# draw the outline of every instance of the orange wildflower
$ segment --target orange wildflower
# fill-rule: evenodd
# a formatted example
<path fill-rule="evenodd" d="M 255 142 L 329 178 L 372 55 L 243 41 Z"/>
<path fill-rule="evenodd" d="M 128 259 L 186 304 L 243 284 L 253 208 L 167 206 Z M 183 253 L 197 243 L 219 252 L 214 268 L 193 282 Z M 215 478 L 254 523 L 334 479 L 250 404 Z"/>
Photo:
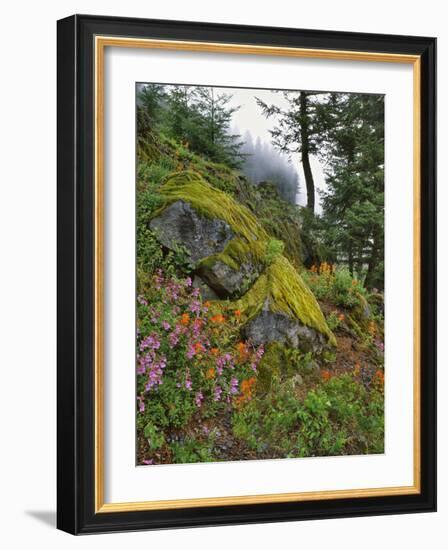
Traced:
<path fill-rule="evenodd" d="M 254 387 L 256 383 L 256 377 L 251 377 L 251 378 L 243 380 L 241 384 L 241 394 L 233 400 L 237 408 L 241 408 L 244 403 L 252 400 Z"/>
<path fill-rule="evenodd" d="M 342 313 L 338 315 L 338 317 L 339 321 L 343 321 L 345 319 L 345 315 Z"/>
<path fill-rule="evenodd" d="M 325 369 L 321 371 L 321 377 L 324 381 L 328 381 L 332 377 L 331 372 L 327 369 Z"/>
<path fill-rule="evenodd" d="M 211 367 L 206 371 L 205 378 L 211 380 L 209 379 L 213 379 L 215 376 L 215 369 L 212 367 Z"/>
<path fill-rule="evenodd" d="M 180 323 L 184 325 L 188 325 L 189 321 L 190 321 L 190 317 L 188 313 L 183 313 L 181 317 Z"/>
<path fill-rule="evenodd" d="M 375 373 L 375 380 L 379 385 L 383 386 L 384 384 L 384 374 L 382 370 L 378 369 Z"/>
<path fill-rule="evenodd" d="M 237 318 L 240 318 L 241 314 L 241 312 L 238 308 L 234 313 Z"/>
<path fill-rule="evenodd" d="M 245 401 L 245 399 L 243 395 L 241 395 L 239 396 L 234 398 L 234 401 L 236 408 L 240 409 L 244 403 Z"/>
<path fill-rule="evenodd" d="M 241 389 L 242 393 L 246 396 L 251 396 L 252 390 L 253 392 L 253 387 L 256 381 L 256 377 L 251 377 L 251 378 L 243 380 L 241 384 Z"/>
<path fill-rule="evenodd" d="M 210 319 L 213 323 L 219 324 L 222 324 L 225 320 L 224 316 L 222 314 L 218 314 L 214 316 Z"/>
<path fill-rule="evenodd" d="M 244 359 L 247 357 L 248 353 L 247 345 L 243 342 L 239 342 L 236 346 L 239 354 L 240 359 Z"/>
<path fill-rule="evenodd" d="M 214 347 L 216 348 L 211 348 L 210 351 L 212 355 L 217 356 L 219 352 L 218 348 Z"/>
<path fill-rule="evenodd" d="M 196 342 L 194 345 L 194 348 L 196 353 L 201 353 L 199 352 L 204 351 L 204 347 L 200 342 Z"/>
<path fill-rule="evenodd" d="M 204 304 L 205 307 L 209 308 L 211 305 L 210 301 L 206 301 Z"/>

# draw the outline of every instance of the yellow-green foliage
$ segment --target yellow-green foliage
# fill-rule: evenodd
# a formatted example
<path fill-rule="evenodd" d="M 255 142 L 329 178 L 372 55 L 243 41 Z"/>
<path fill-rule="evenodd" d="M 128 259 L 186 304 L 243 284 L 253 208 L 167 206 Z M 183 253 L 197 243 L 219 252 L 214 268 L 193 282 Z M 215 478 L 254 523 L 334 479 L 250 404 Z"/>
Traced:
<path fill-rule="evenodd" d="M 271 311 L 285 314 L 293 318 L 327 336 L 330 342 L 335 344 L 335 339 L 329 328 L 314 296 L 290 262 L 281 253 L 281 248 L 275 244 L 250 211 L 227 194 L 210 185 L 197 173 L 190 171 L 183 171 L 170 176 L 159 190 L 165 200 L 164 208 L 180 199 L 189 203 L 204 216 L 221 219 L 227 222 L 236 236 L 227 245 L 222 253 L 207 258 L 202 262 L 213 262 L 218 258 L 235 268 L 249 258 L 263 266 L 264 270 L 249 290 L 238 300 L 230 304 L 242 312 L 243 316 L 247 319 L 258 313 L 267 300 Z M 270 249 L 275 249 L 275 255 Z"/>

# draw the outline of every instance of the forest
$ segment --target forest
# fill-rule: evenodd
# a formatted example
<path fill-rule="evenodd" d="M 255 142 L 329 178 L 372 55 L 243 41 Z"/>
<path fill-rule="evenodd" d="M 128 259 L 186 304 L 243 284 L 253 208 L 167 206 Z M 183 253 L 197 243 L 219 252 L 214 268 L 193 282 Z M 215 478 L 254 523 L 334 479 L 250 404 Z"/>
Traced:
<path fill-rule="evenodd" d="M 199 86 L 138 84 L 136 92 L 137 117 L 136 244 L 137 248 L 136 417 L 138 465 L 384 453 L 384 99 L 381 95 L 308 91 L 250 91 L 251 107 L 256 108 L 257 120 L 240 135 L 238 128 L 238 90 Z M 268 140 L 260 138 L 259 127 L 268 127 Z"/>

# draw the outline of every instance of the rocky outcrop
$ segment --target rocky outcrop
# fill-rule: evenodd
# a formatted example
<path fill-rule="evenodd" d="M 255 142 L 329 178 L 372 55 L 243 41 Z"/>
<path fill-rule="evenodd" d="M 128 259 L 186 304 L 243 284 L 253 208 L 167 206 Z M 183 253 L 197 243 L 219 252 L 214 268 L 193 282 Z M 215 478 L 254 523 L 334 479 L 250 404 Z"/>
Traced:
<path fill-rule="evenodd" d="M 223 251 L 226 245 L 234 236 L 230 227 L 225 221 L 215 218 L 209 218 L 199 214 L 188 202 L 178 200 L 166 208 L 150 222 L 150 227 L 155 233 L 159 241 L 168 248 L 172 249 L 179 245 L 183 246 L 189 254 L 191 261 L 195 264 L 199 261 L 216 253 Z"/>
<path fill-rule="evenodd" d="M 183 172 L 174 175 L 162 186 L 161 193 L 167 201 L 164 206 L 153 218 L 150 227 L 164 246 L 172 250 L 180 245 L 186 250 L 196 271 L 193 284 L 200 289 L 203 298 L 208 300 L 229 299 L 231 307 L 239 310 L 243 323 L 244 336 L 256 344 L 277 342 L 306 351 L 319 351 L 326 345 L 335 341 L 316 300 L 295 269 L 282 253 L 283 249 L 282 243 L 270 237 L 249 210 L 225 193 L 209 185 L 197 173 Z"/>
<path fill-rule="evenodd" d="M 240 297 L 258 277 L 262 267 L 259 262 L 248 254 L 244 262 L 238 263 L 224 255 L 220 255 L 235 235 L 228 223 L 218 218 L 210 218 L 203 215 L 190 204 L 183 200 L 178 200 L 161 211 L 150 223 L 150 227 L 162 244 L 169 249 L 173 250 L 180 245 L 185 249 L 201 280 L 200 288 L 203 298 L 208 299 L 212 295 L 223 298 Z"/>
<path fill-rule="evenodd" d="M 244 328 L 244 336 L 252 341 L 255 345 L 268 344 L 274 342 L 283 343 L 289 347 L 298 348 L 306 352 L 310 351 L 317 352 L 321 351 L 327 343 L 326 337 L 321 333 L 312 328 L 302 324 L 296 319 L 283 313 L 272 312 L 267 301 L 260 312 L 247 322 Z"/>
<path fill-rule="evenodd" d="M 231 297 L 239 297 L 244 294 L 257 278 L 260 272 L 260 267 L 254 262 L 248 260 L 234 267 L 230 266 L 219 258 L 210 258 L 208 262 L 203 262 L 200 266 L 198 272 L 207 285 L 213 289 L 218 295 L 224 298 Z"/>
<path fill-rule="evenodd" d="M 219 297 L 214 290 L 210 287 L 197 275 L 195 275 L 192 282 L 192 286 L 195 288 L 199 288 L 201 295 L 203 300 L 207 301 L 208 300 L 219 300 Z"/>

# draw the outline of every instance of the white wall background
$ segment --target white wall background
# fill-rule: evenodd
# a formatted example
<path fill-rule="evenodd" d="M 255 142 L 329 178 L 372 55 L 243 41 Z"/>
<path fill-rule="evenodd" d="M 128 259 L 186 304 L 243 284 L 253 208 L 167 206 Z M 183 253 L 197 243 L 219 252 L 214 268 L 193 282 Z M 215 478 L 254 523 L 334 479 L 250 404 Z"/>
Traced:
<path fill-rule="evenodd" d="M 75 538 L 55 530 L 55 330 L 56 170 L 56 19 L 75 13 L 82 13 L 340 30 L 434 36 L 439 37 L 439 152 L 447 151 L 448 34 L 444 4 L 438 0 L 404 1 L 377 0 L 361 3 L 357 0 L 322 0 L 318 3 L 283 0 L 268 3 L 227 0 L 223 2 L 172 0 L 164 2 L 140 2 L 136 0 L 68 0 L 50 3 L 17 0 L 3 5 L 1 30 L 0 143 L 0 336 L 0 540 L 3 547 L 13 549 L 37 546 L 48 548 L 121 548 L 125 546 L 172 549 L 233 548 L 255 547 L 259 549 L 278 547 L 325 549 L 386 549 L 398 546 L 404 549 L 432 548 L 436 550 L 446 548 L 448 512 L 447 437 L 448 401 L 444 396 L 448 381 L 445 349 L 448 300 L 447 285 L 440 285 L 439 344 L 439 513 L 432 514 L 321 521 L 109 535 Z M 439 279 L 444 282 L 448 267 L 445 253 L 448 218 L 445 213 L 448 203 L 447 179 L 448 171 L 442 153 L 439 174 Z"/>

